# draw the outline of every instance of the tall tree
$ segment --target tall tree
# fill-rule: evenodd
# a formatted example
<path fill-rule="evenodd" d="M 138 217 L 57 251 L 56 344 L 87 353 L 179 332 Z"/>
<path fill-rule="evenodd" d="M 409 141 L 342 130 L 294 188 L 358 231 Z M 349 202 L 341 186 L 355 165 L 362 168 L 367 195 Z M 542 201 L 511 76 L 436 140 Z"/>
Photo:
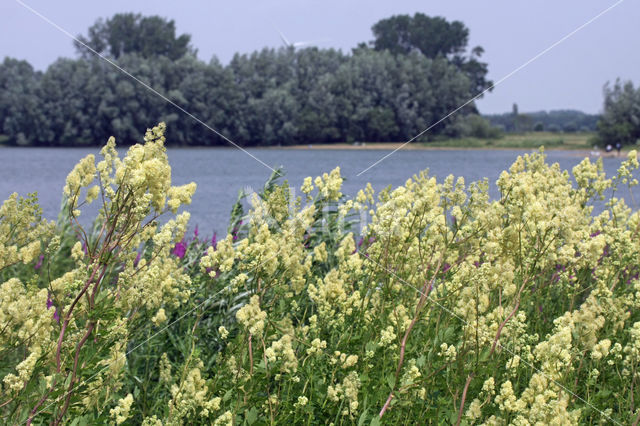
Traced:
<path fill-rule="evenodd" d="M 152 16 L 146 17 L 139 14 L 129 13 L 117 14 L 106 20 L 98 19 L 94 25 L 89 28 L 86 36 L 78 36 L 79 40 L 100 54 L 104 54 L 116 59 L 127 53 L 135 53 L 146 58 L 157 56 L 165 56 L 173 60 L 177 60 L 188 53 L 195 53 L 194 49 L 190 44 L 191 36 L 187 34 L 176 36 L 175 22 L 158 16 Z M 80 43 L 76 43 L 77 50 L 84 57 L 91 56 L 91 52 Z"/>
<path fill-rule="evenodd" d="M 406 15 L 398 15 L 378 21 L 372 28 L 375 39 L 373 43 L 375 50 L 388 50 L 395 54 L 406 54 L 414 51 L 418 51 L 429 58 L 440 56 L 451 58 L 464 52 L 468 42 L 469 31 L 461 21 L 448 22 L 443 17 L 430 17 L 418 12 L 413 17 Z"/>
<path fill-rule="evenodd" d="M 615 143 L 627 144 L 636 143 L 640 138 L 640 88 L 634 89 L 632 81 L 622 82 L 618 78 L 612 88 L 608 82 L 604 87 L 604 111 L 598 123 L 598 134 L 602 145 Z"/>
<path fill-rule="evenodd" d="M 480 58 L 484 52 L 483 47 L 475 46 L 467 56 L 466 52 L 470 30 L 460 21 L 449 22 L 441 17 L 430 17 L 421 13 L 416 13 L 413 17 L 406 15 L 397 15 L 379 21 L 371 27 L 375 38 L 371 43 L 375 50 L 387 50 L 394 54 L 406 54 L 417 52 L 429 58 L 444 57 L 468 76 L 470 83 L 469 92 L 470 96 L 478 95 L 492 86 L 492 82 L 486 79 L 488 71 L 487 63 L 481 62 Z"/>

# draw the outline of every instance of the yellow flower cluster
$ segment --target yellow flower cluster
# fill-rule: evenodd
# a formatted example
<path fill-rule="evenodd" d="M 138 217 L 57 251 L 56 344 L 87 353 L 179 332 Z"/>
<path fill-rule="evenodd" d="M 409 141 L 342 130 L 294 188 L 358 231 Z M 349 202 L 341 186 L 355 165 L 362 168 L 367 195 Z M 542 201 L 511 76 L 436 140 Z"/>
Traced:
<path fill-rule="evenodd" d="M 18 193 L 13 193 L 0 207 L 0 271 L 9 266 L 19 263 L 28 264 L 41 254 L 41 241 L 49 239 L 53 233 L 54 224 L 41 219 L 41 210 L 38 206 L 35 194 L 26 199 L 18 197 Z"/>
<path fill-rule="evenodd" d="M 314 182 L 320 194 L 329 201 L 337 201 L 342 196 L 341 189 L 343 180 L 340 174 L 340 168 L 336 166 L 329 174 L 325 173 L 320 177 L 316 177 Z M 302 191 L 305 193 L 311 192 L 310 185 L 305 181 Z"/>
<path fill-rule="evenodd" d="M 222 339 L 226 339 L 228 337 L 229 333 L 229 332 L 224 326 L 220 326 L 218 329 L 219 334 Z"/>
<path fill-rule="evenodd" d="M 16 367 L 17 375 L 10 373 L 5 376 L 3 380 L 5 387 L 8 391 L 7 393 L 15 393 L 22 389 L 31 377 L 37 361 L 40 356 L 41 356 L 40 349 L 36 347 L 33 352 L 30 353 L 28 357 L 21 362 Z"/>
<path fill-rule="evenodd" d="M 327 346 L 327 342 L 318 338 L 316 338 L 311 342 L 311 346 L 307 349 L 307 355 L 311 355 L 315 353 L 320 354 Z"/>
<path fill-rule="evenodd" d="M 16 264 L 57 260 L 61 263 L 48 268 L 46 282 L 39 274 L 40 263 L 34 268 L 22 268 L 19 273 L 27 277 L 24 283 L 16 277 L 0 284 L 0 353 L 21 353 L 23 358 L 11 364 L 16 356 L 8 356 L 1 368 L 7 371 L 2 380 L 6 392 L 23 392 L 19 399 L 32 409 L 44 395 L 43 404 L 60 404 L 54 411 L 63 418 L 96 408 L 106 409 L 123 382 L 129 333 L 141 324 L 162 324 L 168 317 L 167 309 L 174 308 L 187 301 L 191 293 L 191 280 L 177 258 L 170 254 L 174 244 L 182 239 L 187 227 L 190 214 L 184 213 L 159 228 L 156 221 L 159 215 L 189 203 L 195 190 L 195 183 L 179 187 L 171 187 L 171 171 L 164 146 L 164 123 L 146 132 L 144 145 L 133 145 L 124 159 L 119 160 L 113 137 L 102 150 L 103 160 L 96 165 L 94 155 L 89 155 L 80 161 L 68 175 L 64 191 L 70 216 L 78 216 L 80 192 L 86 188 L 86 202 L 101 198 L 102 204 L 94 231 L 84 230 L 75 220 L 63 224 L 54 238 L 54 225 L 43 220 L 34 195 L 27 199 L 19 199 L 15 193 L 0 206 L 0 272 Z M 133 400 L 128 394 L 111 411 L 112 420 L 119 425 L 128 419 Z M 76 391 L 83 404 L 65 404 L 66 393 L 71 398 Z M 65 394 L 65 398 L 51 399 L 50 395 Z M 87 346 L 93 346 L 90 357 L 86 357 Z M 144 257 L 139 254 L 140 247 L 145 247 Z M 80 384 L 80 377 L 91 377 Z M 60 257 L 72 259 L 71 265 Z"/>
<path fill-rule="evenodd" d="M 196 414 L 203 418 L 207 418 L 213 413 L 220 410 L 222 399 L 218 397 L 209 398 L 210 391 L 206 381 L 201 375 L 201 371 L 204 367 L 201 360 L 196 359 L 194 368 L 190 369 L 182 381 L 178 384 L 172 385 L 171 390 L 172 399 L 169 404 L 170 414 L 170 424 L 181 424 L 184 422 L 179 419 L 189 418 Z"/>
<path fill-rule="evenodd" d="M 164 309 L 165 308 L 160 308 L 152 318 L 151 321 L 152 321 L 154 325 L 158 326 L 165 322 L 167 320 L 166 313 Z"/>
<path fill-rule="evenodd" d="M 172 366 L 165 351 L 161 356 L 159 364 L 159 374 L 160 380 L 166 383 L 172 383 Z"/>
<path fill-rule="evenodd" d="M 289 335 L 285 333 L 280 339 L 273 342 L 270 347 L 265 350 L 265 356 L 270 364 L 280 363 L 280 370 L 285 373 L 294 373 L 297 371 L 298 361 L 292 346 L 293 338 Z"/>
<path fill-rule="evenodd" d="M 66 184 L 63 190 L 65 196 L 71 200 L 70 208 L 74 209 L 77 204 L 79 191 L 83 188 L 89 186 L 94 180 L 96 173 L 95 157 L 92 153 L 80 160 L 80 161 L 68 175 L 66 180 Z M 96 191 L 92 189 L 92 195 Z"/>
<path fill-rule="evenodd" d="M 51 335 L 54 328 L 53 312 L 47 309 L 48 292 L 45 288 L 34 291 L 28 291 L 20 280 L 16 278 L 12 278 L 0 285 L 0 325 L 3 331 L 0 335 L 0 347 L 7 347 L 14 346 L 14 342 L 33 341 L 31 350 L 35 352 L 41 349 L 46 353 L 50 348 L 54 337 Z"/>
<path fill-rule="evenodd" d="M 114 343 L 95 357 L 108 370 L 82 388 L 82 402 L 98 410 L 105 390 L 119 389 L 123 384 L 130 323 L 163 324 L 196 291 L 199 299 L 203 288 L 227 298 L 216 304 L 232 316 L 214 324 L 217 314 L 194 321 L 214 327 L 196 338 L 180 374 L 174 373 L 166 353 L 156 359 L 160 378 L 157 385 L 170 390 L 168 418 L 146 417 L 144 424 L 300 422 L 318 418 L 370 421 L 372 414 L 390 423 L 401 423 L 418 415 L 445 416 L 441 399 L 451 396 L 453 407 L 446 419 L 492 424 L 574 424 L 618 419 L 632 424 L 628 401 L 640 370 L 640 282 L 638 272 L 640 215 L 616 197 L 609 200 L 601 214 L 593 215 L 593 201 L 620 184 L 633 185 L 637 159 L 634 153 L 623 163 L 616 178 L 607 180 L 600 163 L 582 162 L 573 169 L 574 180 L 556 165 L 547 165 L 542 154 L 522 155 L 497 181 L 500 199 L 489 200 L 487 181 L 469 185 L 451 175 L 440 183 L 423 171 L 398 188 L 384 190 L 375 197 L 371 185 L 340 206 L 342 178 L 338 169 L 319 177 L 305 179 L 301 192 L 314 202 L 304 208 L 300 199 L 294 201 L 287 184 L 267 186 L 262 199 L 254 193 L 250 210 L 234 232 L 207 251 L 192 279 L 185 274 L 184 264 L 169 252 L 185 233 L 189 214 L 182 214 L 162 226 L 142 218 L 189 203 L 196 186 L 171 187 L 162 125 L 147 132 L 145 147 L 132 148 L 125 160 L 119 161 L 113 140 L 103 149 L 104 160 L 92 170 L 93 159 L 86 159 L 68 179 L 69 195 L 92 184 L 86 174 L 98 174 L 107 205 L 100 214 L 131 244 L 117 249 L 117 268 L 106 270 L 98 294 L 116 314 L 94 325 Z M 67 294 L 77 294 L 109 258 L 69 243 L 77 267 L 52 278 L 44 290 L 14 277 L 1 285 L 0 325 L 8 331 L 0 336 L 3 346 L 37 336 L 3 378 L 3 392 L 19 392 L 30 379 L 51 386 L 55 379 L 54 357 L 56 345 L 55 321 L 47 303 L 66 313 L 72 306 Z M 92 298 L 82 296 L 69 323 L 61 363 L 64 372 L 91 319 Z M 33 261 L 40 251 L 32 239 L 5 250 L 6 258 Z M 127 397 L 109 403 L 114 422 L 127 421 L 132 405 Z M 370 208 L 371 222 L 356 236 L 345 217 Z M 209 371 L 196 357 L 210 346 L 218 348 Z M 624 401 L 609 411 L 596 411 L 609 397 Z M 122 218 L 108 203 L 117 203 L 125 213 Z M 91 199 L 101 196 L 91 187 L 86 194 Z M 589 399 L 590 408 L 572 392 Z M 107 241 L 104 233 L 93 245 Z M 25 306 L 39 314 L 24 313 Z M 136 259 L 140 245 L 146 250 Z"/>
<path fill-rule="evenodd" d="M 133 396 L 130 392 L 126 397 L 120 399 L 116 407 L 110 410 L 110 414 L 113 419 L 117 425 L 124 423 L 130 416 L 130 410 L 133 403 Z"/>
<path fill-rule="evenodd" d="M 341 414 L 345 416 L 354 414 L 357 410 L 359 405 L 358 400 L 358 394 L 361 382 L 356 371 L 352 371 L 343 379 L 342 383 L 336 384 L 335 386 L 329 385 L 327 389 L 327 398 L 335 402 L 339 402 L 343 399 L 346 405 Z"/>
<path fill-rule="evenodd" d="M 252 335 L 257 336 L 262 335 L 265 325 L 265 320 L 267 316 L 267 313 L 260 309 L 260 299 L 258 295 L 253 295 L 251 298 L 249 303 L 240 308 L 236 314 L 236 318 L 241 325 Z"/>
<path fill-rule="evenodd" d="M 457 353 L 456 347 L 452 345 L 448 345 L 447 343 L 442 343 L 440 346 L 440 352 L 438 352 L 438 356 L 439 356 L 443 357 L 446 361 L 447 362 L 452 362 L 456 359 Z"/>

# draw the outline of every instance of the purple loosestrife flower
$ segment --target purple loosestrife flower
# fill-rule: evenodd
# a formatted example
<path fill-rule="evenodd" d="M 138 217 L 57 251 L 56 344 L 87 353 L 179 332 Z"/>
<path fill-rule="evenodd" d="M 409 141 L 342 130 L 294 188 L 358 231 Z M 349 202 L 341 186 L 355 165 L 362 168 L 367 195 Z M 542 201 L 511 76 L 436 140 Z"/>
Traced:
<path fill-rule="evenodd" d="M 137 266 L 141 258 L 141 256 L 142 252 L 138 252 L 136 259 L 134 261 L 134 267 L 138 267 Z"/>
<path fill-rule="evenodd" d="M 217 234 L 215 231 L 214 233 L 211 240 L 211 245 L 214 249 L 215 251 L 217 248 Z"/>
<path fill-rule="evenodd" d="M 236 226 L 233 229 L 231 233 L 233 237 L 233 240 L 234 242 L 238 240 L 238 232 L 240 231 L 240 227 L 243 223 L 243 221 L 241 219 Z"/>
<path fill-rule="evenodd" d="M 51 298 L 51 294 L 49 294 L 46 302 L 47 310 L 51 308 L 52 307 L 54 307 L 55 311 L 54 312 L 53 317 L 59 324 L 60 320 L 60 317 L 58 313 L 58 309 L 55 307 L 53 302 Z"/>
<path fill-rule="evenodd" d="M 198 227 L 198 225 L 195 226 L 194 235 L 195 239 L 198 239 L 199 232 Z"/>
<path fill-rule="evenodd" d="M 35 270 L 37 270 L 42 266 L 43 258 L 44 260 L 44 255 L 41 254 L 38 261 L 34 267 Z"/>
<path fill-rule="evenodd" d="M 181 241 L 177 243 L 172 251 L 172 254 L 181 259 L 183 258 L 186 252 L 186 248 L 187 248 L 186 244 L 183 239 Z"/>

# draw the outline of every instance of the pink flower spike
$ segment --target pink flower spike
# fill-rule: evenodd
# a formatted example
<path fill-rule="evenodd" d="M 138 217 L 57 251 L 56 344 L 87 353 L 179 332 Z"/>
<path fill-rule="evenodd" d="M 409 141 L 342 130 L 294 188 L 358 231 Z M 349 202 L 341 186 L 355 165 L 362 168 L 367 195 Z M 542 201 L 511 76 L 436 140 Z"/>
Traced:
<path fill-rule="evenodd" d="M 185 241 L 181 241 L 177 243 L 172 251 L 172 254 L 181 259 L 183 258 L 186 252 L 186 244 L 183 242 Z"/>
<path fill-rule="evenodd" d="M 43 258 L 44 260 L 44 255 L 41 254 L 38 261 L 34 267 L 35 270 L 37 270 L 42 266 Z"/>

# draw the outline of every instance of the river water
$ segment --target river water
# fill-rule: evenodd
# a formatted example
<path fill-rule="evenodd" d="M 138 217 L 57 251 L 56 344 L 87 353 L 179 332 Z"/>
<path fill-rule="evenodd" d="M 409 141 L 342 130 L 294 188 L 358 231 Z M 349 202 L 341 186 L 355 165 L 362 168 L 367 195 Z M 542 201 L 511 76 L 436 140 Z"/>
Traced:
<path fill-rule="evenodd" d="M 464 177 L 467 183 L 487 177 L 491 186 L 490 191 L 493 197 L 498 196 L 495 182 L 502 170 L 507 169 L 517 157 L 528 151 L 518 150 L 400 150 L 360 176 L 360 172 L 391 152 L 380 150 L 284 149 L 250 149 L 250 153 L 272 167 L 282 166 L 292 187 L 299 188 L 305 176 L 316 176 L 339 166 L 345 179 L 343 193 L 353 196 L 370 181 L 376 192 L 388 185 L 398 186 L 420 171 L 426 169 L 440 181 L 450 174 Z M 186 207 L 191 213 L 191 226 L 197 225 L 202 235 L 225 234 L 232 206 L 240 189 L 259 190 L 271 173 L 269 169 L 238 149 L 227 148 L 168 148 L 174 186 L 196 181 L 198 187 L 191 206 Z M 0 148 L 0 200 L 5 200 L 13 191 L 23 195 L 37 190 L 45 218 L 54 219 L 59 211 L 61 195 L 67 174 L 80 159 L 91 152 L 99 158 L 99 148 Z M 582 159 L 578 153 L 570 151 L 547 151 L 547 162 L 558 162 L 562 168 L 570 170 Z M 614 175 L 622 159 L 618 158 L 604 158 L 604 165 L 608 176 Z M 86 211 L 85 218 L 92 212 Z"/>

